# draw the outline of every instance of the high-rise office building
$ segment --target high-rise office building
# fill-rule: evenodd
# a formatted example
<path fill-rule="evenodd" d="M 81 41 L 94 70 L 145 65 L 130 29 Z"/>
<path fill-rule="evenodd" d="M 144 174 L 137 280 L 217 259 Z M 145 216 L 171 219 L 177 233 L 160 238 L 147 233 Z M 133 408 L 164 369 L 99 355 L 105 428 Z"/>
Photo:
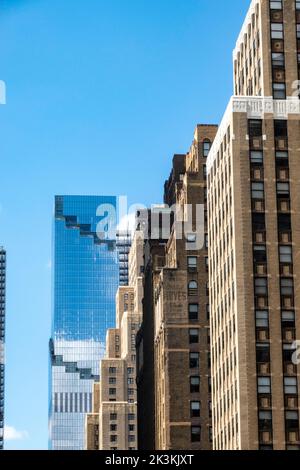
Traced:
<path fill-rule="evenodd" d="M 268 450 L 300 449 L 299 420 L 299 399 L 300 381 L 299 366 L 294 355 L 295 341 L 300 331 L 300 301 L 298 284 L 300 276 L 300 200 L 299 196 L 300 166 L 300 103 L 297 90 L 300 70 L 300 2 L 295 0 L 253 0 L 234 51 L 234 87 L 236 96 L 231 99 L 208 158 L 208 200 L 212 370 L 213 449 Z"/>
<path fill-rule="evenodd" d="M 115 298 L 119 282 L 119 263 L 116 242 L 103 232 L 104 218 L 109 207 L 116 208 L 116 198 L 96 196 L 56 196 L 55 203 L 53 265 L 53 299 L 52 336 L 50 342 L 49 445 L 52 450 L 79 450 L 84 448 L 84 426 L 85 414 L 92 410 L 92 393 L 94 381 L 99 380 L 99 360 L 105 354 L 105 341 L 107 329 L 114 327 L 115 321 Z M 105 210 L 99 211 L 101 205 Z"/>
<path fill-rule="evenodd" d="M 108 330 L 106 342 L 106 357 L 100 361 L 101 379 L 99 384 L 95 384 L 93 398 L 93 407 L 92 412 L 86 416 L 86 449 L 91 450 L 137 450 L 137 402 L 136 379 L 136 334 L 141 324 L 142 312 L 142 301 L 143 289 L 142 285 L 143 265 L 143 238 L 141 232 L 136 230 L 129 256 L 129 286 L 119 287 L 116 300 L 116 328 Z"/>
<path fill-rule="evenodd" d="M 199 125 L 196 129 L 193 143 L 188 155 L 175 155 L 171 175 L 165 186 L 164 202 L 169 208 L 176 204 L 176 214 L 181 210 L 185 220 L 190 226 L 190 233 L 180 234 L 177 224 L 171 222 L 172 228 L 168 241 L 163 241 L 164 227 L 159 241 L 150 240 L 145 246 L 145 290 L 143 324 L 137 339 L 138 362 L 139 429 L 141 429 L 140 446 L 145 449 L 176 450 L 184 449 L 199 450 L 210 449 L 212 440 L 210 388 L 210 354 L 207 235 L 203 233 L 203 245 L 196 243 L 197 234 L 196 206 L 201 205 L 203 209 L 203 224 L 202 229 L 206 230 L 206 159 L 217 130 L 217 126 L 209 125 Z M 188 205 L 193 210 L 188 214 Z M 173 222 L 178 222 L 175 214 Z M 149 409 L 154 406 L 153 414 Z M 149 368 L 153 368 L 153 374 Z"/>
<path fill-rule="evenodd" d="M 3 450 L 4 444 L 4 398 L 5 376 L 5 325 L 6 287 L 6 253 L 3 247 L 0 247 L 0 450 Z"/>

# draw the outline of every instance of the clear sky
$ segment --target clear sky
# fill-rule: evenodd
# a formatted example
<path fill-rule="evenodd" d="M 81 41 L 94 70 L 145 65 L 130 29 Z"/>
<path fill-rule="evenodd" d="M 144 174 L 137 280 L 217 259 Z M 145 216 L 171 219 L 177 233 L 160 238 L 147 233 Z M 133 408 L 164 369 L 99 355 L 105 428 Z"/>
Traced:
<path fill-rule="evenodd" d="M 170 172 L 172 154 L 187 151 L 192 141 L 194 128 L 197 123 L 219 123 L 232 90 L 232 51 L 246 11 L 249 5 L 249 0 L 64 0 L 0 0 L 0 79 L 7 83 L 7 105 L 0 108 L 0 245 L 4 244 L 8 252 L 6 403 L 7 449 L 47 449 L 48 377 L 48 342 L 50 334 L 51 294 L 51 230 L 54 194 L 93 194 L 128 195 L 130 203 L 159 203 L 162 199 L 163 182 Z"/>

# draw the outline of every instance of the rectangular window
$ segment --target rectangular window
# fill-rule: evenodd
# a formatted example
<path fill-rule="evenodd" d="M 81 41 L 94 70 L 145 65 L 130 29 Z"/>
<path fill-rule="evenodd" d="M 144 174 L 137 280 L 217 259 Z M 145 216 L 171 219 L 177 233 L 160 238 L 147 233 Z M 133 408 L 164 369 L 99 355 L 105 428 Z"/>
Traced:
<path fill-rule="evenodd" d="M 279 23 L 271 23 L 271 35 L 272 39 L 283 39 L 283 24 Z"/>
<path fill-rule="evenodd" d="M 287 181 L 286 183 L 280 182 L 282 183 L 277 183 L 277 194 L 280 195 L 288 196 L 290 191 L 289 183 Z"/>
<path fill-rule="evenodd" d="M 274 66 L 283 67 L 285 62 L 284 57 L 284 53 L 272 53 L 272 62 Z"/>
<path fill-rule="evenodd" d="M 200 377 L 198 376 L 194 376 L 190 377 L 190 393 L 200 393 Z"/>
<path fill-rule="evenodd" d="M 256 327 L 259 328 L 268 328 L 269 324 L 269 316 L 268 311 L 261 311 L 257 310 L 256 313 Z"/>
<path fill-rule="evenodd" d="M 283 100 L 287 99 L 286 98 L 286 87 L 284 83 L 274 83 L 273 86 L 273 95 L 274 99 Z"/>
<path fill-rule="evenodd" d="M 256 182 L 251 184 L 251 191 L 252 199 L 257 199 L 261 200 L 264 199 L 264 183 Z"/>
<path fill-rule="evenodd" d="M 116 389 L 114 388 L 109 388 L 109 395 L 114 396 L 112 395 L 116 395 Z"/>
<path fill-rule="evenodd" d="M 117 425 L 115 424 L 111 424 L 110 427 L 110 431 L 115 432 L 117 431 Z"/>
<path fill-rule="evenodd" d="M 191 407 L 191 418 L 200 417 L 200 402 L 198 401 L 192 401 L 190 405 Z"/>
<path fill-rule="evenodd" d="M 189 343 L 192 344 L 198 344 L 199 342 L 199 329 L 189 329 Z"/>
<path fill-rule="evenodd" d="M 128 420 L 130 421 L 135 420 L 135 414 L 131 413 L 129 414 L 128 415 Z"/>
<path fill-rule="evenodd" d="M 284 380 L 284 393 L 287 395 L 296 395 L 297 393 L 297 378 L 295 377 L 285 377 Z"/>
<path fill-rule="evenodd" d="M 263 162 L 263 152 L 261 151 L 251 151 L 250 153 L 250 157 L 251 163 L 256 164 L 262 164 Z"/>
<path fill-rule="evenodd" d="M 286 278 L 282 278 L 281 281 L 281 295 L 284 296 L 293 296 L 293 279 Z"/>
<path fill-rule="evenodd" d="M 109 367 L 109 374 L 116 374 L 117 369 L 114 367 Z"/>
<path fill-rule="evenodd" d="M 189 304 L 189 320 L 196 321 L 194 320 L 198 320 L 199 312 L 199 305 L 197 304 Z"/>
<path fill-rule="evenodd" d="M 255 281 L 255 295 L 259 295 L 266 296 L 267 294 L 267 278 L 256 278 Z"/>
<path fill-rule="evenodd" d="M 201 440 L 201 427 L 199 426 L 192 426 L 191 429 L 191 442 L 193 443 L 202 441 Z"/>
<path fill-rule="evenodd" d="M 134 432 L 135 430 L 135 425 L 131 424 L 129 424 L 128 427 L 129 432 Z"/>
<path fill-rule="evenodd" d="M 283 245 L 279 247 L 280 261 L 280 263 L 286 263 L 291 264 L 292 262 L 292 247 L 290 246 L 285 246 Z"/>
<path fill-rule="evenodd" d="M 116 384 L 116 378 L 114 377 L 109 377 L 109 384 Z"/>
<path fill-rule="evenodd" d="M 197 257 L 191 256 L 189 257 L 188 258 L 188 268 L 190 272 L 196 272 L 197 270 Z"/>
<path fill-rule="evenodd" d="M 112 421 L 117 420 L 117 413 L 110 413 L 110 420 Z"/>
<path fill-rule="evenodd" d="M 270 9 L 273 10 L 273 9 L 276 10 L 282 10 L 282 1 L 280 0 L 273 0 L 275 1 L 270 1 Z"/>

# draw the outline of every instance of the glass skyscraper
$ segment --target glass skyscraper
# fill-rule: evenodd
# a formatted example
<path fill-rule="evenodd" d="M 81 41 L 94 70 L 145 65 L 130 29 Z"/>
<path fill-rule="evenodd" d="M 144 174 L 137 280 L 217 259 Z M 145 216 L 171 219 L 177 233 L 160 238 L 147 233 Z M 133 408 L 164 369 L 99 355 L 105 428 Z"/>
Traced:
<path fill-rule="evenodd" d="M 6 253 L 4 248 L 0 247 L 0 450 L 3 450 L 4 440 L 4 397 L 5 375 L 5 296 L 6 274 Z"/>
<path fill-rule="evenodd" d="M 84 430 L 85 414 L 91 411 L 92 389 L 94 380 L 99 380 L 99 363 L 104 354 L 106 333 L 108 328 L 114 327 L 115 319 L 115 297 L 119 282 L 119 262 L 116 241 L 103 232 L 99 237 L 97 226 L 105 218 L 97 215 L 98 208 L 104 204 L 109 205 L 116 209 L 117 201 L 115 197 L 95 196 L 55 196 L 55 207 L 53 261 L 53 295 L 52 334 L 50 342 L 49 448 L 55 450 L 80 450 L 84 448 Z"/>

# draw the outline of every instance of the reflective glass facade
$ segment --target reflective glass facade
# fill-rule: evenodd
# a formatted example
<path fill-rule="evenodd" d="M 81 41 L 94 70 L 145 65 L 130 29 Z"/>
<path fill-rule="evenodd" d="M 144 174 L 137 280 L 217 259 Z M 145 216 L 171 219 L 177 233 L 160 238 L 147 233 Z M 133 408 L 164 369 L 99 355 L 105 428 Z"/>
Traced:
<path fill-rule="evenodd" d="M 91 402 L 93 381 L 99 380 L 99 362 L 104 353 L 107 328 L 115 327 L 115 297 L 119 282 L 119 263 L 115 240 L 110 240 L 105 236 L 99 238 L 96 234 L 97 226 L 101 219 L 96 213 L 101 204 L 109 204 L 116 208 L 116 197 L 86 196 L 57 196 L 55 201 L 54 241 L 53 254 L 53 297 L 52 336 L 50 342 L 49 444 L 52 450 L 79 450 L 84 448 L 84 428 L 85 414 L 91 411 Z"/>
<path fill-rule="evenodd" d="M 6 253 L 4 249 L 0 246 L 0 450 L 3 450 L 4 438 L 4 397 L 5 375 L 5 310 L 5 294 L 6 272 Z"/>

